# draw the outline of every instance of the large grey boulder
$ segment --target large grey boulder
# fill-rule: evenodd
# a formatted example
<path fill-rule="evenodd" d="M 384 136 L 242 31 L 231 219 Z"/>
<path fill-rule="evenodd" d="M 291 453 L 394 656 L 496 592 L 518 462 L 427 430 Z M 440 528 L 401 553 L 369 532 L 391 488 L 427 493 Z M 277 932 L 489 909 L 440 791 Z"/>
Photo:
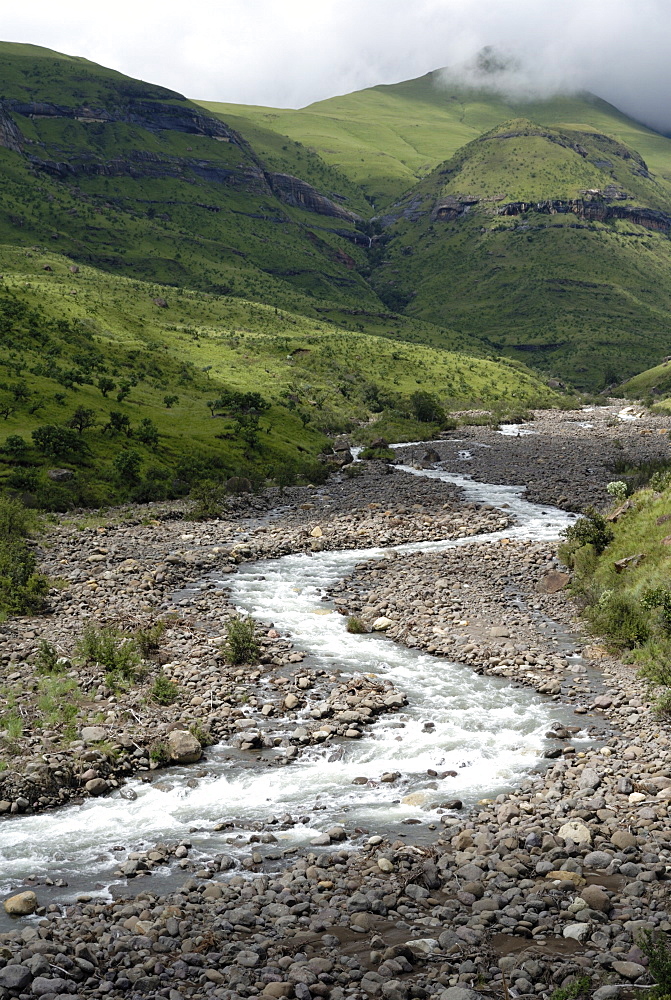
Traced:
<path fill-rule="evenodd" d="M 168 744 L 171 760 L 176 763 L 185 764 L 192 763 L 200 760 L 202 753 L 202 748 L 199 741 L 190 732 L 183 730 L 173 730 L 168 735 Z"/>

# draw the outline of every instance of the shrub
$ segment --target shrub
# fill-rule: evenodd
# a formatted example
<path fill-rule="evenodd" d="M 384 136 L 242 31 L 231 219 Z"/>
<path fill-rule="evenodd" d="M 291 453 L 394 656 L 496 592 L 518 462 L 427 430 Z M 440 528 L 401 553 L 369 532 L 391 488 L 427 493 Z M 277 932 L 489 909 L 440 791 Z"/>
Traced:
<path fill-rule="evenodd" d="M 132 638 L 124 635 L 116 629 L 108 626 L 100 628 L 90 624 L 85 629 L 76 647 L 78 655 L 87 663 L 101 665 L 110 676 L 112 685 L 122 680 L 127 681 L 134 680 L 137 675 L 140 659 L 136 644 Z"/>
<path fill-rule="evenodd" d="M 626 499 L 628 491 L 627 484 L 621 480 L 616 481 L 612 481 L 607 484 L 606 489 L 609 495 L 618 503 L 622 503 Z"/>
<path fill-rule="evenodd" d="M 177 685 L 166 677 L 162 672 L 156 679 L 151 690 L 151 696 L 152 700 L 161 705 L 167 706 L 173 704 L 179 696 L 179 689 Z"/>
<path fill-rule="evenodd" d="M 197 721 L 189 726 L 189 732 L 197 739 L 203 749 L 204 748 L 214 744 L 215 742 L 210 732 L 198 721 Z"/>
<path fill-rule="evenodd" d="M 594 507 L 586 508 L 585 515 L 567 527 L 563 533 L 566 541 L 560 548 L 560 556 L 568 567 L 573 567 L 575 553 L 582 547 L 586 545 L 591 545 L 597 555 L 600 555 L 614 538 L 614 532 L 605 519 Z"/>
<path fill-rule="evenodd" d="M 26 454 L 28 450 L 28 444 L 22 436 L 13 434 L 7 437 L 3 450 L 8 455 L 13 459 L 18 460 L 22 459 Z"/>
<path fill-rule="evenodd" d="M 626 595 L 605 591 L 598 602 L 587 610 L 586 614 L 592 625 L 613 647 L 620 649 L 632 648 L 642 645 L 650 636 L 650 630 L 646 615 L 639 602 Z"/>
<path fill-rule="evenodd" d="M 151 745 L 149 754 L 150 760 L 160 765 L 165 765 L 170 763 L 171 759 L 170 751 L 167 744 L 162 741 L 158 741 Z"/>
<path fill-rule="evenodd" d="M 188 515 L 191 520 L 199 521 L 223 517 L 226 507 L 226 488 L 224 484 L 211 480 L 205 480 L 191 490 L 190 496 L 193 502 L 193 506 Z"/>
<path fill-rule="evenodd" d="M 222 651 L 231 665 L 246 664 L 254 664 L 258 662 L 260 654 L 260 649 L 255 637 L 255 624 L 252 618 L 243 619 L 236 617 L 227 622 L 226 626 L 227 640 L 222 647 Z"/>
<path fill-rule="evenodd" d="M 653 933 L 649 930 L 643 930 L 638 938 L 637 945 L 648 959 L 648 970 L 657 985 L 653 995 L 660 1000 L 666 1000 L 671 993 L 671 951 L 668 941 L 665 936 Z"/>
<path fill-rule="evenodd" d="M 660 587 L 656 588 L 651 588 L 645 591 L 641 599 L 641 604 L 643 608 L 649 611 L 658 610 L 658 623 L 663 632 L 667 634 L 671 634 L 671 591 L 665 587 Z"/>
<path fill-rule="evenodd" d="M 363 460 L 374 460 L 391 461 L 395 458 L 395 454 L 393 450 L 389 448 L 378 448 L 368 447 L 361 451 L 359 457 Z"/>
<path fill-rule="evenodd" d="M 133 640 L 141 656 L 144 658 L 159 650 L 161 639 L 166 629 L 166 624 L 162 621 L 158 621 L 148 627 L 136 629 L 133 633 Z"/>
<path fill-rule="evenodd" d="M 36 672 L 40 674 L 59 674 L 64 672 L 66 662 L 59 654 L 55 646 L 43 638 L 40 642 L 37 654 L 34 661 Z"/>
<path fill-rule="evenodd" d="M 22 504 L 10 499 L 0 498 L 0 615 L 15 614 L 33 614 L 45 609 L 45 598 L 49 588 L 49 581 L 44 575 L 36 571 L 36 557 L 26 540 L 34 530 L 35 520 Z"/>
<path fill-rule="evenodd" d="M 367 632 L 367 629 L 363 621 L 359 618 L 355 616 L 349 616 L 347 623 L 347 632 L 353 634 L 363 634 Z"/>

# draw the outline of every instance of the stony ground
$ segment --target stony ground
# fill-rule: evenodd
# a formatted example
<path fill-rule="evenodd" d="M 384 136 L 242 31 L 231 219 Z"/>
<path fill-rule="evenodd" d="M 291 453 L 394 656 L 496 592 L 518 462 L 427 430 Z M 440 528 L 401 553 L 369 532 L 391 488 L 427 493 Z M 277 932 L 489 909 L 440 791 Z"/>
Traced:
<path fill-rule="evenodd" d="M 591 504 L 602 506 L 607 498 L 605 487 L 608 482 L 623 477 L 619 469 L 626 464 L 668 458 L 671 417 L 644 413 L 640 418 L 624 421 L 617 418 L 624 405 L 620 402 L 612 406 L 573 411 L 537 411 L 533 423 L 520 425 L 520 434 L 506 437 L 504 443 L 499 432 L 487 426 L 463 427 L 444 435 L 444 440 L 432 445 L 449 471 L 473 476 L 477 480 L 500 484 L 526 485 L 528 500 L 552 504 L 566 510 L 579 512 Z M 426 452 L 425 446 L 417 445 L 411 448 L 398 450 L 398 455 L 412 462 L 420 462 Z"/>
<path fill-rule="evenodd" d="M 370 625 L 382 617 L 395 641 L 472 664 L 474 669 L 512 678 L 572 704 L 596 734 L 588 748 L 559 726 L 553 731 L 547 771 L 534 774 L 513 793 L 482 802 L 472 812 L 444 810 L 428 845 L 335 827 L 269 872 L 254 844 L 273 843 L 273 827 L 259 828 L 241 862 L 223 854 L 192 859 L 190 843 L 162 844 L 118 862 L 129 879 L 128 897 L 106 905 L 83 895 L 76 904 L 39 906 L 40 885 L 15 886 L 37 894 L 38 914 L 0 937 L 0 996 L 208 997 L 235 1000 L 244 997 L 350 1000 L 473 1000 L 487 996 L 542 997 L 585 976 L 584 997 L 639 996 L 649 979 L 638 935 L 647 928 L 669 933 L 668 872 L 671 868 L 669 729 L 655 720 L 636 674 L 575 634 L 574 614 L 550 546 L 503 543 L 388 559 L 362 566 L 331 595 L 340 609 Z M 234 572 L 240 561 L 288 552 L 473 534 L 502 527 L 501 512 L 461 505 L 452 488 L 401 474 L 375 473 L 312 491 L 286 491 L 279 516 L 264 516 L 264 501 L 233 510 L 223 521 L 195 524 L 175 519 L 172 507 L 79 528 L 67 518 L 51 533 L 44 566 L 64 579 L 49 618 L 8 622 L 1 649 L 7 683 L 24 689 L 25 735 L 15 737 L 2 791 L 8 811 L 26 811 L 94 792 L 85 783 L 101 779 L 110 788 L 130 772 L 161 775 L 151 759 L 151 744 L 196 725 L 253 753 L 271 740 L 285 766 L 328 725 L 346 739 L 361 738 L 374 715 L 402 707 L 404 694 L 370 681 L 348 702 L 341 680 L 305 669 L 288 635 L 263 634 L 261 664 L 252 670 L 232 666 L 219 651 L 229 606 L 224 591 L 199 590 L 174 607 L 171 594 L 215 568 Z M 144 625 L 176 609 L 146 679 L 126 693 L 111 691 L 104 671 L 71 662 L 80 693 L 74 742 L 66 742 L 63 722 L 39 730 L 32 661 L 44 635 L 70 659 L 84 621 Z M 528 479 L 537 455 L 530 438 L 492 439 L 491 468 L 477 466 L 482 479 L 504 476 L 507 461 Z M 180 686 L 179 700 L 167 708 L 152 705 L 150 688 L 159 667 Z M 296 708 L 313 700 L 330 704 L 328 712 L 296 736 Z M 182 887 L 162 894 L 149 873 L 168 864 L 185 873 Z M 549 471 L 535 497 L 548 502 L 563 486 Z M 49 782 L 24 785 L 31 767 L 49 769 Z M 95 725 L 105 730 L 105 743 L 87 739 Z M 564 478 L 572 448 L 555 466 Z"/>

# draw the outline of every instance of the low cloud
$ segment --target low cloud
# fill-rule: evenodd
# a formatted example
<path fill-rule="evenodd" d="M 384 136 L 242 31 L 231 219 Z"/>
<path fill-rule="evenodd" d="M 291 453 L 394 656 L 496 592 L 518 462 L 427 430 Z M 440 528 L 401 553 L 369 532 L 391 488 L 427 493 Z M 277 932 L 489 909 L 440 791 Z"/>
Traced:
<path fill-rule="evenodd" d="M 85 57 L 135 76 L 171 87 L 196 98 L 296 108 L 336 94 L 418 76 L 442 66 L 466 81 L 478 82 L 477 54 L 490 45 L 506 65 L 488 81 L 504 92 L 519 97 L 588 90 L 613 103 L 632 116 L 671 133 L 671 16 L 668 0 L 564 0 L 561 5 L 542 0 L 416 0 L 410 7 L 405 0 L 238 0 L 215 6 L 200 0 L 185 5 L 174 0 L 118 0 L 112 9 L 77 0 L 56 9 L 50 0 L 33 0 L 32 4 L 15 5 L 1 16 L 1 34 L 8 40 L 30 42 Z"/>

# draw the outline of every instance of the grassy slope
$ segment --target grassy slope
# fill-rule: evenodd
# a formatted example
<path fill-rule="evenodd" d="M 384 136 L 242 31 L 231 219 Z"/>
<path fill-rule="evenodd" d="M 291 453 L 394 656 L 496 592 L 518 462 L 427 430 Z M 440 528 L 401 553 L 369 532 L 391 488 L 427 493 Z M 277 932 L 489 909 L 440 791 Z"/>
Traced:
<path fill-rule="evenodd" d="M 376 210 L 382 211 L 416 182 L 470 141 L 509 119 L 525 117 L 547 126 L 605 133 L 639 150 L 653 172 L 667 181 L 671 180 L 671 141 L 623 115 L 616 108 L 590 94 L 553 98 L 545 101 L 512 103 L 492 92 L 467 90 L 454 85 L 441 83 L 440 73 L 430 73 L 422 77 L 393 85 L 379 86 L 323 101 L 296 111 L 208 102 L 197 102 L 224 115 L 233 114 L 301 142 L 355 181 L 375 202 Z"/>
<path fill-rule="evenodd" d="M 499 216 L 498 206 L 507 202 L 579 199 L 586 188 L 605 189 L 610 183 L 629 196 L 617 203 L 670 210 L 671 184 L 645 175 L 635 151 L 590 133 L 552 130 L 548 139 L 533 122 L 514 120 L 471 143 L 418 184 L 399 207 L 408 209 L 390 229 L 391 236 L 372 281 L 382 299 L 411 315 L 485 338 L 495 350 L 533 362 L 539 368 L 588 389 L 600 388 L 640 369 L 642 359 L 650 363 L 665 352 L 670 307 L 671 244 L 665 233 L 652 232 L 626 220 L 603 222 L 578 220 L 572 213 L 547 215 L 532 210 L 520 216 Z M 481 203 L 454 221 L 431 219 L 432 208 L 447 196 L 481 198 Z M 586 156 L 570 147 L 577 143 Z"/>
<path fill-rule="evenodd" d="M 3 275 L 0 315 L 8 292 L 32 307 L 40 306 L 44 323 L 36 321 L 21 335 L 12 333 L 0 350 L 0 401 L 11 400 L 17 383 L 26 382 L 27 395 L 0 424 L 0 444 L 17 433 L 29 442 L 32 430 L 43 424 L 65 424 L 78 405 L 95 410 L 96 426 L 82 435 L 92 453 L 79 462 L 66 455 L 42 460 L 34 450 L 27 455 L 26 464 L 75 466 L 95 485 L 91 501 L 117 496 L 120 485 L 112 472 L 112 461 L 122 448 L 135 447 L 142 456 L 144 474 L 150 466 L 171 473 L 188 457 L 198 456 L 217 474 L 231 474 L 249 468 L 262 469 L 287 460 L 310 461 L 326 444 L 324 432 L 335 433 L 369 418 L 375 386 L 381 396 L 403 401 L 418 389 L 463 402 L 504 400 L 515 406 L 559 401 L 531 372 L 513 366 L 350 331 L 263 304 L 141 282 L 85 267 L 73 275 L 68 259 L 49 252 L 0 246 L 0 265 Z M 212 418 L 206 404 L 225 388 L 260 392 L 273 406 L 262 418 L 258 445 L 249 449 L 235 432 L 233 418 Z M 148 416 L 160 431 L 160 445 L 155 451 L 132 439 L 103 433 L 111 409 L 125 414 L 135 429 Z M 123 379 L 137 380 L 128 397 L 118 404 L 113 390 L 105 399 L 95 384 L 102 373 L 113 379 L 118 387 Z M 85 376 L 84 384 L 64 388 L 62 372 L 70 369 Z M 45 321 L 65 320 L 69 326 L 62 335 Z M 166 409 L 164 395 L 179 395 L 179 402 Z M 158 297 L 166 298 L 167 308 L 154 305 Z M 4 455 L 5 474 L 14 463 Z"/>
<path fill-rule="evenodd" d="M 266 164 L 249 144 L 168 129 L 152 130 L 139 124 L 91 122 L 13 114 L 24 140 L 24 155 L 1 148 L 0 240 L 26 245 L 53 239 L 74 259 L 128 275 L 275 302 L 287 308 L 303 308 L 305 295 L 338 305 L 380 308 L 380 303 L 357 270 L 366 262 L 363 252 L 337 231 L 353 231 L 352 223 L 284 205 L 272 193 L 264 177 L 264 170 L 286 167 L 279 150 L 272 151 L 273 163 Z M 182 113 L 185 109 L 202 110 L 178 95 L 81 60 L 33 47 L 3 43 L 0 47 L 0 91 L 6 99 L 45 101 L 73 109 L 83 104 L 121 114 L 135 111 L 137 101 L 151 110 L 157 103 Z M 313 155 L 303 150 L 301 166 L 305 179 L 332 188 L 340 178 Z M 66 164 L 77 172 L 59 176 L 29 164 L 28 158 Z M 343 179 L 350 200 L 360 209 L 363 197 Z"/>

